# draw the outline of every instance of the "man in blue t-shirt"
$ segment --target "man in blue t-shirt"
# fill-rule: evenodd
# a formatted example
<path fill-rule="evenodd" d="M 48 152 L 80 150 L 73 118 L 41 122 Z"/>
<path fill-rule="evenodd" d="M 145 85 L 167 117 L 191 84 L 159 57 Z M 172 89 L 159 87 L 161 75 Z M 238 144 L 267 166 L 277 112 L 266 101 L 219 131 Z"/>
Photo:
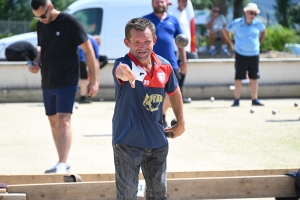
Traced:
<path fill-rule="evenodd" d="M 86 56 L 84 52 L 80 46 L 78 46 L 79 55 L 80 63 L 80 79 L 79 83 L 80 91 L 80 96 L 79 103 L 90 103 L 93 101 L 87 97 L 87 86 L 89 81 L 88 80 L 88 72 L 86 62 Z M 94 51 L 94 55 L 97 65 L 99 62 L 99 45 L 100 45 L 94 37 L 96 37 L 88 34 L 88 38 L 90 41 L 92 45 Z"/>
<path fill-rule="evenodd" d="M 114 79 L 115 91 L 115 101 L 116 101 L 113 118 L 113 136 L 112 140 L 114 155 L 116 187 L 117 191 L 117 199 L 136 199 L 138 190 L 139 172 L 141 167 L 147 186 L 147 191 L 146 195 L 147 199 L 166 199 L 166 160 L 168 152 L 168 141 L 166 137 L 166 132 L 173 132 L 173 139 L 179 136 L 185 131 L 185 125 L 183 113 L 183 104 L 181 94 L 176 77 L 170 64 L 167 60 L 153 52 L 153 46 L 157 40 L 155 30 L 155 26 L 148 20 L 144 18 L 134 18 L 127 23 L 125 29 L 125 36 L 124 43 L 129 49 L 129 53 L 115 61 L 112 73 Z M 162 110 L 164 97 L 166 93 L 170 96 L 173 110 L 177 120 L 177 124 L 170 128 L 164 130 L 162 124 Z"/>
<path fill-rule="evenodd" d="M 260 11 L 255 3 L 249 3 L 244 9 L 246 16 L 236 19 L 227 25 L 223 30 L 224 36 L 229 43 L 232 49 L 236 51 L 235 62 L 235 67 L 236 71 L 235 76 L 235 98 L 234 102 L 232 106 L 234 107 L 239 106 L 239 102 L 242 85 L 242 80 L 247 78 L 247 73 L 250 80 L 250 86 L 252 101 L 252 106 L 264 106 L 258 99 L 258 86 L 257 79 L 260 78 L 259 67 L 259 60 L 260 46 L 264 40 L 266 34 L 266 30 L 265 26 L 262 21 L 256 18 Z M 235 43 L 230 39 L 229 32 L 234 32 Z"/>
<path fill-rule="evenodd" d="M 182 65 L 178 66 L 177 59 L 175 52 L 174 43 L 174 38 L 179 34 L 183 33 L 179 23 L 176 17 L 167 13 L 168 1 L 166 0 L 152 0 L 153 13 L 143 16 L 152 22 L 156 27 L 157 41 L 153 49 L 155 53 L 163 57 L 169 61 L 175 73 L 178 80 L 180 80 L 180 73 L 186 74 L 187 70 L 187 63 L 186 52 L 184 48 L 178 48 L 179 55 L 181 59 L 181 64 Z M 168 125 L 165 119 L 165 115 L 167 110 L 170 106 L 170 102 L 167 96 L 164 101 L 163 112 L 163 121 L 164 127 L 167 127 Z"/>

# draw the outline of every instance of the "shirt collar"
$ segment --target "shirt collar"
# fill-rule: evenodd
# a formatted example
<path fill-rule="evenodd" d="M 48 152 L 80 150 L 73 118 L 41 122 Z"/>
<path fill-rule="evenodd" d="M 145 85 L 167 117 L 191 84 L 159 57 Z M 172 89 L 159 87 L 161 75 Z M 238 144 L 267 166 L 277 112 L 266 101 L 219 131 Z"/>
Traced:
<path fill-rule="evenodd" d="M 256 18 L 254 18 L 251 24 L 248 25 L 251 25 L 253 25 L 257 23 L 257 22 Z M 242 17 L 242 22 L 247 25 L 249 24 L 246 23 L 245 21 L 245 17 Z"/>

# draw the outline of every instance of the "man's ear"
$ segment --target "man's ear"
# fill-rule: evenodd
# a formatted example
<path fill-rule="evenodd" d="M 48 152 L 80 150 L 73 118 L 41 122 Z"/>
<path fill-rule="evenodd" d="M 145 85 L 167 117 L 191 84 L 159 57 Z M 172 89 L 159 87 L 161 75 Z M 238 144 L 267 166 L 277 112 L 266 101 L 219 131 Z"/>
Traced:
<path fill-rule="evenodd" d="M 157 40 L 157 36 L 154 36 L 153 39 L 153 44 L 155 45 Z"/>
<path fill-rule="evenodd" d="M 124 42 L 124 43 L 127 47 L 131 47 L 129 46 L 129 42 L 125 37 Z"/>

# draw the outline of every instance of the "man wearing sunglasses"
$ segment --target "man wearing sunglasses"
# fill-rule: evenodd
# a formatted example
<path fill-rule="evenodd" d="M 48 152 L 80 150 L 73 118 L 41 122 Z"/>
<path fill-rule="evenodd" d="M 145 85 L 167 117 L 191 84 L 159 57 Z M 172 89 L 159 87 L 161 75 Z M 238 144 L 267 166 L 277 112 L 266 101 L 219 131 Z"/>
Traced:
<path fill-rule="evenodd" d="M 212 10 L 211 8 L 211 13 L 206 19 L 207 22 L 206 25 L 207 30 L 209 38 L 209 49 L 208 53 L 209 55 L 213 55 L 216 54 L 216 49 L 215 45 L 216 39 L 222 38 L 221 39 L 222 46 L 221 49 L 221 53 L 225 55 L 227 55 L 228 54 L 227 43 L 226 39 L 222 36 L 222 31 L 225 26 L 226 26 L 227 22 L 227 21 L 224 15 L 220 14 L 220 10 L 219 7 L 215 6 L 213 6 Z"/>
<path fill-rule="evenodd" d="M 236 19 L 227 25 L 227 27 L 223 29 L 224 36 L 229 43 L 232 49 L 236 51 L 235 60 L 235 99 L 233 105 L 234 107 L 239 106 L 239 102 L 242 85 L 242 80 L 247 78 L 247 73 L 250 80 L 250 88 L 253 106 L 264 106 L 258 99 L 258 84 L 257 79 L 261 78 L 260 77 L 259 68 L 259 60 L 260 46 L 264 40 L 266 34 L 266 30 L 265 26 L 262 21 L 256 18 L 260 11 L 255 3 L 250 3 L 244 8 L 245 16 L 237 19 Z M 229 32 L 233 32 L 234 34 L 235 44 L 231 39 Z"/>
<path fill-rule="evenodd" d="M 52 168 L 44 172 L 47 173 L 67 173 L 70 166 L 67 162 L 67 160 L 72 141 L 71 118 L 72 111 L 78 86 L 79 76 L 79 60 L 77 50 L 78 45 L 82 48 L 86 56 L 86 61 L 89 68 L 89 73 L 90 81 L 88 87 L 88 96 L 95 96 L 99 88 L 98 79 L 98 69 L 92 46 L 87 37 L 87 33 L 79 20 L 68 14 L 56 10 L 50 0 L 31 0 L 32 11 L 35 18 L 40 19 L 37 23 L 38 46 L 40 46 L 40 50 L 38 55 L 35 59 L 34 65 L 29 68 L 30 73 L 37 73 L 41 70 L 43 96 L 45 111 L 50 123 L 53 137 L 58 154 L 58 163 Z"/>

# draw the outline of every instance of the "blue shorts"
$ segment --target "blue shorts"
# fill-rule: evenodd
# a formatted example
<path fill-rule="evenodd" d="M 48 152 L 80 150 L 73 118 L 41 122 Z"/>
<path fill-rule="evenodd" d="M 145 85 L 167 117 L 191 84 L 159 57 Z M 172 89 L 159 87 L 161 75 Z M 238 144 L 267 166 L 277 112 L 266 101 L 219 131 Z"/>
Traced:
<path fill-rule="evenodd" d="M 47 116 L 51 116 L 56 114 L 59 113 L 70 113 L 72 114 L 76 94 L 78 87 L 77 85 L 72 85 L 70 86 L 65 86 L 53 89 L 43 89 L 43 97 L 46 114 Z"/>

